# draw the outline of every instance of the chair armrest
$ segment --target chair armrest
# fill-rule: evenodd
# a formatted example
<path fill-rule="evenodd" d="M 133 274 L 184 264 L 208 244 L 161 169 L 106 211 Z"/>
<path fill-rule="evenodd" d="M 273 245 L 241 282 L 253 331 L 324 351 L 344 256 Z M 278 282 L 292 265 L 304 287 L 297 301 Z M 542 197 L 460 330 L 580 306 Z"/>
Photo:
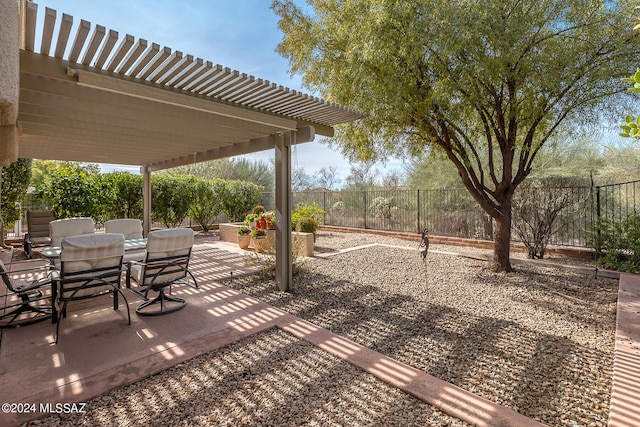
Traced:
<path fill-rule="evenodd" d="M 35 271 L 44 270 L 55 270 L 55 268 L 50 264 L 35 265 L 28 268 L 23 268 L 15 270 L 7 268 L 5 272 L 10 275 L 23 272 Z M 34 260 L 25 260 L 23 261 L 18 261 L 7 263 L 5 263 L 5 267 L 9 267 L 15 265 L 19 265 L 17 266 L 23 265 L 29 263 L 34 265 Z"/>

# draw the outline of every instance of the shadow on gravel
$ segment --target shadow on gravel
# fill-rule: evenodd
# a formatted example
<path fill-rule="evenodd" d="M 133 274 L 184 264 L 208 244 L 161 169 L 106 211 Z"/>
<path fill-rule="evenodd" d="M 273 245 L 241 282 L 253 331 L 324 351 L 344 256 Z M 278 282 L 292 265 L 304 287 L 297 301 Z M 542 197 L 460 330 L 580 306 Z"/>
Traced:
<path fill-rule="evenodd" d="M 250 275 L 227 285 L 379 352 L 544 423 L 555 425 L 571 420 L 573 424 L 587 425 L 595 421 L 607 422 L 609 396 L 601 390 L 610 390 L 613 358 L 613 341 L 610 352 L 600 352 L 594 347 L 582 345 L 566 336 L 554 335 L 532 329 L 516 319 L 503 318 L 502 312 L 496 311 L 495 316 L 480 316 L 448 306 L 418 299 L 404 293 L 390 293 L 373 286 L 310 271 L 304 279 L 305 286 L 296 286 L 290 293 L 274 292 L 272 281 L 261 281 Z M 514 300 L 527 305 L 528 309 L 554 313 L 567 320 L 591 327 L 614 328 L 615 314 L 604 309 L 593 320 L 584 315 L 584 310 L 597 310 L 594 300 L 608 304 L 615 302 L 615 282 L 592 281 L 576 274 L 574 285 L 560 284 L 552 269 L 527 270 L 525 274 L 533 274 L 533 285 L 521 279 L 523 271 L 507 275 L 495 274 L 479 266 L 475 274 L 488 286 L 514 287 Z M 546 297 L 551 293 L 560 294 L 561 302 L 554 302 Z M 438 292 L 439 283 L 430 283 L 429 292 Z M 361 272 L 355 271 L 354 276 L 368 274 L 366 265 Z"/>

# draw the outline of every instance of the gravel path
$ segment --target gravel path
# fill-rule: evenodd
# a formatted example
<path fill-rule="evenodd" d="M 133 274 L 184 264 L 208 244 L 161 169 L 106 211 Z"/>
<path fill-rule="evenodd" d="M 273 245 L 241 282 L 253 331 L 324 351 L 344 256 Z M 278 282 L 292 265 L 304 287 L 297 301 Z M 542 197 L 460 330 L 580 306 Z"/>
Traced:
<path fill-rule="evenodd" d="M 415 243 L 381 236 L 319 232 L 316 252 L 326 257 L 305 261 L 291 293 L 275 292 L 273 280 L 251 276 L 233 280 L 232 287 L 350 339 L 549 425 L 606 426 L 612 373 L 617 281 L 585 276 L 554 269 L 519 266 L 514 274 L 498 274 L 487 270 L 485 262 L 436 252 L 458 251 L 462 248 L 432 245 L 426 267 L 418 257 Z M 116 390 L 87 403 L 90 411 L 82 416 L 54 416 L 28 425 L 379 425 L 390 426 L 423 425 L 465 425 L 460 421 L 448 416 L 312 346 L 278 330 L 270 330 L 202 356 L 147 379 Z M 376 246 L 333 255 L 335 251 L 374 243 L 401 246 L 408 249 Z"/>

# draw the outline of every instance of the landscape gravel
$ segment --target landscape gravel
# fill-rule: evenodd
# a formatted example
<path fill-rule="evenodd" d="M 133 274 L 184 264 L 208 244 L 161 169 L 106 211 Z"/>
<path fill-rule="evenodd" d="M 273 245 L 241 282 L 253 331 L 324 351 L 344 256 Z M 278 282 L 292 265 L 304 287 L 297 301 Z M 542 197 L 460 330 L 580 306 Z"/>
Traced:
<path fill-rule="evenodd" d="M 432 245 L 425 264 L 419 256 L 415 242 L 374 235 L 320 232 L 316 244 L 317 258 L 304 260 L 290 293 L 276 292 L 273 279 L 254 275 L 236 278 L 225 284 L 354 341 L 548 425 L 603 426 L 607 424 L 612 375 L 617 281 L 551 268 L 517 265 L 513 273 L 490 272 L 485 261 L 449 254 L 463 248 Z M 364 373 L 357 368 L 279 330 L 270 330 L 201 356 L 159 374 L 101 396 L 88 403 L 89 412 L 81 415 L 57 415 L 28 424 L 45 426 L 80 425 L 372 425 L 389 426 L 430 425 L 462 425 L 466 424 Z"/>

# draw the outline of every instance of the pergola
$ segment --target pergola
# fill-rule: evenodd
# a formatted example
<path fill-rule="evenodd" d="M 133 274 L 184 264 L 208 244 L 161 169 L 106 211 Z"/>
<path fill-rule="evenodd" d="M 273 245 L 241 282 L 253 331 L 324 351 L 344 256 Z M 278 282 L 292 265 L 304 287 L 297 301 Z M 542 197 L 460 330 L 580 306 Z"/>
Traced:
<path fill-rule="evenodd" d="M 164 47 L 126 34 L 123 38 L 115 31 L 81 20 L 72 35 L 73 17 L 46 8 L 42 29 L 36 29 L 37 4 L 22 1 L 19 14 L 19 96 L 17 120 L 18 157 L 134 165 L 139 165 L 144 178 L 144 217 L 145 233 L 149 231 L 151 211 L 151 172 L 184 165 L 271 149 L 276 149 L 276 213 L 279 224 L 276 229 L 276 272 L 279 289 L 288 290 L 291 282 L 291 237 L 289 229 L 291 210 L 291 147 L 295 144 L 312 141 L 315 135 L 333 136 L 333 126 L 362 118 L 361 114 L 315 97 Z M 36 40 L 41 40 L 39 51 L 35 50 Z"/>

